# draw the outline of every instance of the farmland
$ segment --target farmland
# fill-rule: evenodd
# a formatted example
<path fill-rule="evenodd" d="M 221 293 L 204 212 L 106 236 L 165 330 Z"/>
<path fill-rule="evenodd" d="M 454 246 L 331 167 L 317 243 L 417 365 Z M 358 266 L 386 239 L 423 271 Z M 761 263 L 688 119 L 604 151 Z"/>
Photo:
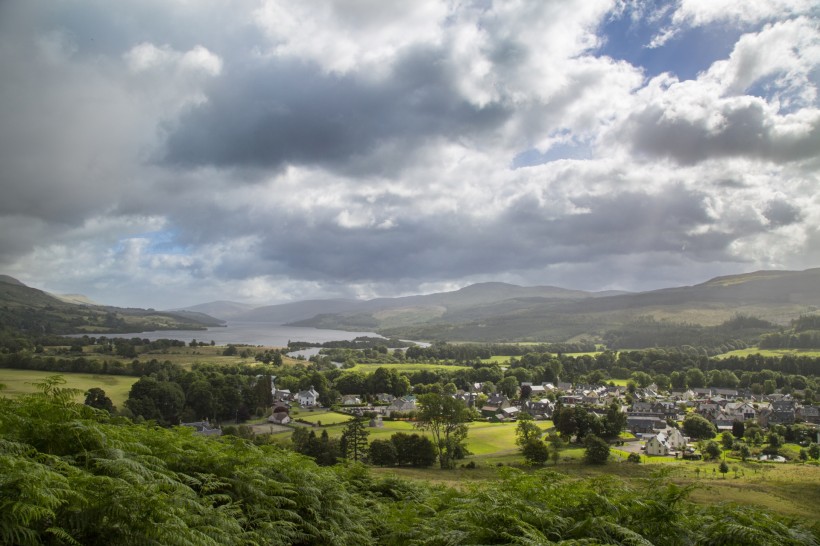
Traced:
<path fill-rule="evenodd" d="M 132 385 L 137 381 L 136 377 L 95 374 L 45 372 L 28 370 L 0 369 L 0 383 L 5 385 L 6 389 L 0 392 L 6 396 L 13 396 L 18 394 L 35 392 L 38 390 L 34 384 L 42 381 L 48 377 L 59 375 L 67 381 L 63 387 L 76 389 L 80 391 L 75 399 L 81 402 L 84 398 L 84 392 L 91 388 L 97 387 L 102 388 L 117 407 L 121 408 L 127 398 Z"/>

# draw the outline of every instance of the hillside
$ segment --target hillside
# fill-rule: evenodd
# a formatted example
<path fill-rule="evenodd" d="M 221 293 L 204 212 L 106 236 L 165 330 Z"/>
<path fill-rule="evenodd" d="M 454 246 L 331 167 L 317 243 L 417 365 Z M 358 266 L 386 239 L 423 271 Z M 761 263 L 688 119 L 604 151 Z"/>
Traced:
<path fill-rule="evenodd" d="M 205 314 L 186 311 L 176 312 L 163 312 L 142 309 L 80 304 L 64 300 L 40 290 L 29 287 L 13 278 L 3 275 L 0 279 L 0 331 L 37 335 L 70 334 L 88 332 L 135 332 L 170 329 L 203 329 L 210 326 L 219 326 L 225 323 Z"/>
<path fill-rule="evenodd" d="M 784 326 L 801 315 L 815 312 L 820 305 L 820 268 L 803 271 L 767 271 L 716 278 L 694 286 L 680 287 L 637 293 L 605 295 L 545 287 L 525 288 L 508 285 L 474 285 L 455 292 L 381 301 L 377 310 L 370 310 L 363 306 L 354 312 L 321 314 L 308 320 L 296 321 L 296 325 L 345 329 L 372 328 L 386 335 L 423 339 L 490 341 L 565 341 L 580 337 L 602 339 L 611 330 L 648 318 L 660 321 L 715 327 L 740 314 L 755 317 Z"/>

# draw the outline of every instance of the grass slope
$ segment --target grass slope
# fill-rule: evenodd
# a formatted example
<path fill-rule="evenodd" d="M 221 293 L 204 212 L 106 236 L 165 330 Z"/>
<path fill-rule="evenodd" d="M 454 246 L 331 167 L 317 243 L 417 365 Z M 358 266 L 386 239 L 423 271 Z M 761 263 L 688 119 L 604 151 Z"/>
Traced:
<path fill-rule="evenodd" d="M 75 399 L 80 402 L 84 401 L 84 392 L 94 387 L 102 388 L 106 394 L 118 408 L 122 408 L 133 384 L 137 381 L 136 377 L 108 375 L 100 375 L 62 372 L 58 373 L 27 370 L 0 369 L 0 384 L 6 385 L 6 389 L 0 392 L 3 396 L 13 396 L 18 394 L 38 392 L 38 390 L 34 383 L 42 382 L 46 377 L 61 375 L 66 381 L 65 388 L 79 389 L 81 393 Z"/>

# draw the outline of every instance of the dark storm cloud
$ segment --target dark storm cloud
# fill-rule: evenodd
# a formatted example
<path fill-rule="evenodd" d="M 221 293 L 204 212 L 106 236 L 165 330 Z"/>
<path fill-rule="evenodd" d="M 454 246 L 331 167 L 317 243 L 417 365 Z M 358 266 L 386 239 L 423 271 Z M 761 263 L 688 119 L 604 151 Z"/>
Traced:
<path fill-rule="evenodd" d="M 773 227 L 778 227 L 793 224 L 799 221 L 802 216 L 799 208 L 783 200 L 776 199 L 769 202 L 763 213 Z"/>
<path fill-rule="evenodd" d="M 725 256 L 728 245 L 737 237 L 737 233 L 720 231 L 704 208 L 704 194 L 675 187 L 658 194 L 627 192 L 611 195 L 585 197 L 574 200 L 583 212 L 555 217 L 532 200 L 523 198 L 499 216 L 465 222 L 461 216 L 404 216 L 392 230 L 368 227 L 341 229 L 330 216 L 306 224 L 303 219 L 285 212 L 274 220 L 248 260 L 227 264 L 219 272 L 236 277 L 273 272 L 315 281 L 380 282 L 412 277 L 419 282 L 543 268 L 559 263 L 587 263 L 611 256 L 684 252 L 694 259 L 712 259 Z M 707 228 L 695 234 L 686 233 L 698 228 Z"/>
<path fill-rule="evenodd" d="M 721 116 L 721 123 L 716 127 L 709 127 L 707 118 L 692 119 L 671 115 L 657 105 L 652 105 L 632 115 L 627 123 L 626 133 L 631 137 L 632 149 L 636 154 L 654 157 L 668 157 L 679 163 L 689 165 L 712 158 L 744 157 L 782 162 L 801 160 L 820 156 L 820 120 L 816 118 L 808 122 L 809 129 L 796 134 L 777 132 L 777 128 L 758 101 L 747 101 L 741 104 L 716 104 L 710 117 Z"/>
<path fill-rule="evenodd" d="M 373 173 L 389 173 L 399 165 L 383 165 L 377 156 L 366 167 L 356 159 L 374 154 L 379 146 L 396 143 L 404 149 L 403 160 L 411 161 L 413 149 L 437 137 L 451 139 L 490 131 L 504 121 L 510 113 L 498 104 L 479 109 L 458 95 L 439 50 L 431 48 L 417 48 L 403 55 L 385 81 L 370 81 L 360 76 L 327 74 L 313 63 L 272 59 L 242 65 L 214 84 L 209 90 L 207 103 L 191 111 L 169 135 L 165 163 L 185 167 L 204 165 L 224 167 L 278 168 L 287 164 L 315 165 L 343 169 L 352 167 Z"/>

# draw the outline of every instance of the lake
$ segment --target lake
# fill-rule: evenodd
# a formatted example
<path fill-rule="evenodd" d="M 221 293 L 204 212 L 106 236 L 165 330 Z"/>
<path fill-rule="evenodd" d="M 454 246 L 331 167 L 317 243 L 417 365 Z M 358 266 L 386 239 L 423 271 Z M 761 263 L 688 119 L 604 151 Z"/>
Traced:
<path fill-rule="evenodd" d="M 302 327 L 285 326 L 271 323 L 249 322 L 229 322 L 226 327 L 215 327 L 204 330 L 169 330 L 120 334 L 86 334 L 93 337 L 124 338 L 128 339 L 136 337 L 153 341 L 159 339 L 175 339 L 189 343 L 193 340 L 208 342 L 213 341 L 218 345 L 239 344 L 285 347 L 289 341 L 303 341 L 315 343 L 323 343 L 329 341 L 351 340 L 360 336 L 383 337 L 373 332 L 358 332 Z"/>

